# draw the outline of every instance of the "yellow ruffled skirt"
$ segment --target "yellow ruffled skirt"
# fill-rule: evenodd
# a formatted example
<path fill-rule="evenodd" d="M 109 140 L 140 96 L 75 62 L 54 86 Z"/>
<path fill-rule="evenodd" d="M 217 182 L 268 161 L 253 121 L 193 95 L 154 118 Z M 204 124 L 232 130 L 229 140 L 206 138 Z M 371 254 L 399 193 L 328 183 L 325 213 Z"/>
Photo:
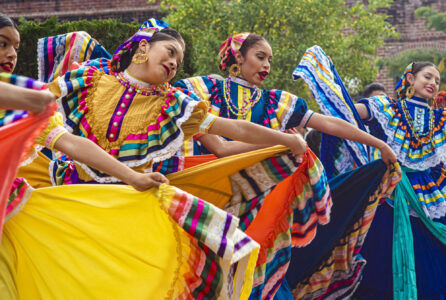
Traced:
<path fill-rule="evenodd" d="M 0 299 L 190 299 L 202 296 L 206 298 L 248 298 L 251 289 L 253 273 L 258 251 L 258 245 L 237 229 L 238 219 L 195 197 L 171 186 L 164 185 L 160 188 L 139 193 L 130 187 L 119 185 L 73 185 L 45 188 L 34 190 L 28 186 L 19 205 L 11 212 L 5 224 L 0 251 Z M 235 249 L 235 244 L 248 238 L 248 243 L 241 249 Z"/>

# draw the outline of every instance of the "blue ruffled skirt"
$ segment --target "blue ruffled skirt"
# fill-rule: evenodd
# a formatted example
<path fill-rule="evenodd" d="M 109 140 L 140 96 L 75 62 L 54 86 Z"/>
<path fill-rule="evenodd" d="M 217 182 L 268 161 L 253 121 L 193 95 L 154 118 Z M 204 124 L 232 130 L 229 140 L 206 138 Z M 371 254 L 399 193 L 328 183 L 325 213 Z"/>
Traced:
<path fill-rule="evenodd" d="M 358 299 L 393 299 L 392 258 L 393 216 L 393 208 L 386 203 L 381 203 L 377 211 L 371 227 L 369 231 L 361 252 L 362 256 L 366 259 L 367 263 L 364 269 L 363 277 L 355 295 Z M 437 238 L 433 236 L 419 218 L 411 216 L 410 218 L 413 235 L 417 284 L 418 299 L 446 299 L 446 248 Z M 446 224 L 446 217 L 434 220 Z"/>

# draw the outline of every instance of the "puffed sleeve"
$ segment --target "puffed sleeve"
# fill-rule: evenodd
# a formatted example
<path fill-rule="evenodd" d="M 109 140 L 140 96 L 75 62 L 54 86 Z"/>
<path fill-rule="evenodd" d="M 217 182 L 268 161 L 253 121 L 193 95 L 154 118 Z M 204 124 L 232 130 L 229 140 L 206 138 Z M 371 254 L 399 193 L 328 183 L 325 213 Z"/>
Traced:
<path fill-rule="evenodd" d="M 95 84 L 104 73 L 95 66 L 84 66 L 66 73 L 62 76 L 57 78 L 49 84 L 50 91 L 56 95 L 59 110 L 62 114 L 65 125 L 66 128 L 71 131 L 76 131 L 88 110 L 88 107 L 86 99 L 95 92 Z"/>
<path fill-rule="evenodd" d="M 269 102 L 270 107 L 268 111 L 273 115 L 270 118 L 271 127 L 283 130 L 295 127 L 305 127 L 310 119 L 314 112 L 308 108 L 308 106 L 304 99 L 287 92 L 279 90 L 268 90 Z"/>
<path fill-rule="evenodd" d="M 208 100 L 214 91 L 217 81 L 217 80 L 211 77 L 207 76 L 196 76 L 198 77 L 193 77 L 185 79 L 180 80 L 174 83 L 173 86 L 192 92 L 202 99 L 204 100 Z"/>
<path fill-rule="evenodd" d="M 179 90 L 177 90 L 175 95 L 179 102 L 181 107 L 190 107 L 190 115 L 186 110 L 185 115 L 188 118 L 181 124 L 181 128 L 184 134 L 184 139 L 187 139 L 198 133 L 207 133 L 209 129 L 212 125 L 216 117 L 208 113 L 209 105 L 207 101 L 204 101 L 197 97 L 195 94 L 191 93 L 186 94 Z"/>

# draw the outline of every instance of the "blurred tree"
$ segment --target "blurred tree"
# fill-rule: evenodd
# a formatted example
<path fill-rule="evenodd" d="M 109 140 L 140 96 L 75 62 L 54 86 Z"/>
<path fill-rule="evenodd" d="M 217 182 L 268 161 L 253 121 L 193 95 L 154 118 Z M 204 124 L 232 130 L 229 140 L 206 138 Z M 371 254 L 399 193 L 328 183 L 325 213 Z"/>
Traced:
<path fill-rule="evenodd" d="M 414 61 L 427 61 L 435 63 L 438 66 L 441 73 L 441 81 L 440 90 L 446 90 L 446 71 L 445 67 L 446 55 L 446 47 L 444 52 L 436 49 L 425 49 L 407 50 L 402 52 L 395 57 L 390 58 L 380 59 L 377 64 L 379 68 L 387 67 L 389 71 L 389 77 L 393 77 L 397 80 L 403 73 L 407 65 Z M 425 26 L 429 29 L 433 29 L 446 32 L 446 13 L 441 13 L 430 7 L 420 7 L 415 11 L 416 17 L 425 17 L 426 21 Z"/>
<path fill-rule="evenodd" d="M 86 31 L 106 48 L 109 52 L 113 53 L 116 48 L 123 42 L 135 33 L 141 24 L 135 23 L 123 23 L 117 20 L 72 21 L 72 22 L 60 23 L 57 18 L 52 17 L 43 22 L 39 23 L 32 21 L 27 21 L 24 19 L 19 19 L 19 30 L 21 37 L 21 43 L 18 54 L 18 64 L 15 73 L 33 78 L 37 78 L 37 61 L 36 57 L 37 49 L 37 40 L 44 37 L 67 33 L 74 31 Z"/>
<path fill-rule="evenodd" d="M 302 96 L 307 96 L 302 82 L 292 82 L 291 75 L 306 49 L 316 44 L 322 47 L 336 64 L 338 71 L 349 86 L 351 92 L 355 92 L 374 79 L 378 71 L 373 62 L 379 49 L 386 38 L 398 36 L 393 27 L 386 21 L 387 15 L 380 13 L 381 9 L 389 7 L 392 0 L 369 0 L 366 6 L 361 0 L 349 5 L 346 0 L 264 0 L 260 1 L 246 0 L 167 0 L 161 2 L 162 11 L 168 14 L 165 20 L 187 38 L 188 47 L 186 55 L 191 60 L 186 73 L 190 75 L 200 75 L 214 73 L 221 73 L 218 68 L 218 48 L 226 38 L 234 33 L 248 31 L 263 35 L 271 44 L 274 54 L 271 74 L 265 82 L 265 88 L 273 88 L 286 90 Z"/>
<path fill-rule="evenodd" d="M 430 7 L 421 7 L 415 10 L 415 15 L 418 17 L 425 17 L 426 19 L 425 26 L 430 29 L 436 29 L 434 30 L 442 31 L 446 33 L 446 13 L 442 13 Z"/>
<path fill-rule="evenodd" d="M 399 79 L 403 73 L 405 69 L 411 62 L 422 61 L 427 61 L 432 62 L 438 66 L 446 55 L 446 51 L 440 51 L 436 49 L 417 49 L 415 50 L 407 50 L 402 52 L 398 55 L 394 57 L 382 59 L 378 61 L 378 65 L 380 68 L 387 67 L 389 72 L 389 77 Z M 442 69 L 441 78 L 442 83 L 446 83 L 446 70 Z"/>

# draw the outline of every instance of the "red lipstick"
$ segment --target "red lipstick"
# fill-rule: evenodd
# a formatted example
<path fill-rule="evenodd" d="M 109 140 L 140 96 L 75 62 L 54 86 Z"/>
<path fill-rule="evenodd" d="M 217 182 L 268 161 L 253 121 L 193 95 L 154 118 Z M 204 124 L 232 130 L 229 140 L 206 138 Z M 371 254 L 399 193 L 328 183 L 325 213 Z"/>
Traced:
<path fill-rule="evenodd" d="M 267 71 L 263 71 L 258 73 L 260 78 L 262 81 L 265 80 L 265 79 L 268 75 L 269 73 Z"/>
<path fill-rule="evenodd" d="M 164 64 L 162 65 L 165 69 L 167 74 L 168 77 L 170 73 L 170 69 L 166 66 Z"/>
<path fill-rule="evenodd" d="M 13 69 L 13 64 L 11 62 L 8 62 L 0 64 L 0 67 L 5 71 L 11 73 Z"/>

